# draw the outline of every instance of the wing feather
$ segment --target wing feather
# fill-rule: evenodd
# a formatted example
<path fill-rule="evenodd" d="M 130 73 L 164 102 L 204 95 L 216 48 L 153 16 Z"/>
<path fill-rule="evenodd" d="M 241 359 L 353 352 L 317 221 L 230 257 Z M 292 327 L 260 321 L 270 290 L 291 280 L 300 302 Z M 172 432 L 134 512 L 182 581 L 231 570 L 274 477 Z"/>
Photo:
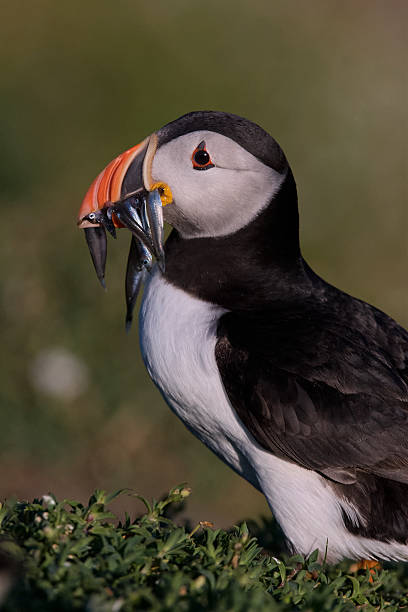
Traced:
<path fill-rule="evenodd" d="M 276 455 L 318 472 L 333 480 L 347 484 L 355 481 L 357 470 L 408 483 L 408 392 L 406 379 L 408 346 L 406 332 L 385 316 L 371 343 L 367 337 L 361 340 L 361 330 L 353 334 L 352 320 L 342 331 L 338 319 L 304 315 L 275 313 L 249 318 L 230 312 L 221 317 L 216 348 L 216 359 L 223 383 L 232 404 L 243 423 L 261 446 Z M 384 326 L 394 334 L 397 348 L 397 359 L 385 347 Z M 377 327 L 381 317 L 370 312 Z"/>

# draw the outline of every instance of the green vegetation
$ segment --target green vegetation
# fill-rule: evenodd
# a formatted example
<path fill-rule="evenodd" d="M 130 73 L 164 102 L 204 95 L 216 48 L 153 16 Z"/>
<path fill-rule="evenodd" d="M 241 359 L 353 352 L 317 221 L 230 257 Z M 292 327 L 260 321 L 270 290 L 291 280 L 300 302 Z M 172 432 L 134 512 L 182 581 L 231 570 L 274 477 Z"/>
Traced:
<path fill-rule="evenodd" d="M 298 555 L 288 558 L 279 551 L 279 559 L 261 547 L 263 537 L 271 534 L 270 525 L 248 527 L 246 522 L 227 531 L 212 528 L 210 524 L 202 522 L 194 526 L 176 524 L 173 517 L 182 507 L 191 490 L 182 485 L 171 491 L 163 500 L 150 503 L 140 496 L 146 508 L 145 513 L 133 521 L 127 516 L 121 521 L 106 508 L 115 497 L 133 492 L 123 490 L 110 495 L 97 490 L 86 505 L 70 500 L 59 502 L 49 495 L 31 502 L 5 502 L 0 511 L 1 526 L 2 578 L 9 570 L 15 577 L 15 582 L 2 609 L 8 612 L 19 610 L 44 612 L 51 611 L 86 610 L 92 612 L 111 612 L 136 610 L 225 611 L 235 612 L 301 610 L 315 611 L 332 610 L 400 610 L 408 605 L 408 576 L 403 566 L 381 571 L 351 573 L 348 561 L 330 568 L 317 562 L 317 550 L 307 560 Z"/>

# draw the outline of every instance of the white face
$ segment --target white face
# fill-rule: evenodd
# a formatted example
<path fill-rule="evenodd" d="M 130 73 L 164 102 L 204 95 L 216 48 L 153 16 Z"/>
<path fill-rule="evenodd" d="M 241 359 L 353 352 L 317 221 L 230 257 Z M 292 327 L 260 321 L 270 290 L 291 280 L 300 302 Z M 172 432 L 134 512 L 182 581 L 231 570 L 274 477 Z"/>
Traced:
<path fill-rule="evenodd" d="M 174 202 L 164 207 L 164 218 L 177 229 L 185 238 L 223 236 L 234 232 L 250 223 L 272 199 L 279 189 L 286 175 L 286 170 L 280 173 L 265 165 L 245 149 L 229 138 L 218 133 L 209 131 L 195 131 L 179 137 L 161 146 L 154 156 L 152 167 L 152 176 L 155 181 L 162 181 L 170 186 Z M 203 140 L 214 167 L 199 171 L 193 167 L 192 154 Z"/>

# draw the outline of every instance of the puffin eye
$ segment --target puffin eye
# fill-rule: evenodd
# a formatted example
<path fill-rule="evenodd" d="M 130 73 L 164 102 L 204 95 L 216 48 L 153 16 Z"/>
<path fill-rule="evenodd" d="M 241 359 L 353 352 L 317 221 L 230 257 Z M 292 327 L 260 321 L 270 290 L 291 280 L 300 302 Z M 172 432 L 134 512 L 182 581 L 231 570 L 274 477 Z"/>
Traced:
<path fill-rule="evenodd" d="M 205 141 L 202 141 L 196 148 L 192 154 L 192 158 L 193 168 L 197 170 L 206 170 L 215 167 L 211 160 L 211 158 L 206 148 Z"/>

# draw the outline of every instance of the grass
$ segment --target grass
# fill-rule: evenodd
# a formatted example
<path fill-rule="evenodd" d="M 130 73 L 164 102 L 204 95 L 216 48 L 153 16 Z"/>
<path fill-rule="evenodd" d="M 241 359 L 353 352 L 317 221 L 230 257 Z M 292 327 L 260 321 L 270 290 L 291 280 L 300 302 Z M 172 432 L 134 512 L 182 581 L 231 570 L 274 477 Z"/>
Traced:
<path fill-rule="evenodd" d="M 0 510 L 1 527 L 0 590 L 12 584 L 2 608 L 6 612 L 20 610 L 45 612 L 50 611 L 85 610 L 91 612 L 126 612 L 132 610 L 228 611 L 235 612 L 298 610 L 319 611 L 356 610 L 400 610 L 408 606 L 408 576 L 403 564 L 376 572 L 349 573 L 349 562 L 330 567 L 317 563 L 317 550 L 307 560 L 298 555 L 289 557 L 281 553 L 281 541 L 278 536 L 271 538 L 276 530 L 269 521 L 261 525 L 240 524 L 227 531 L 213 528 L 205 521 L 192 526 L 186 522 L 179 524 L 174 520 L 190 493 L 188 488 L 179 485 L 161 500 L 150 502 L 138 496 L 145 504 L 145 513 L 132 521 L 128 515 L 121 521 L 108 509 L 110 501 L 121 495 L 136 495 L 130 491 L 118 491 L 109 495 L 102 491 L 95 491 L 87 506 L 72 500 L 57 501 L 52 495 L 31 502 L 5 501 Z"/>

